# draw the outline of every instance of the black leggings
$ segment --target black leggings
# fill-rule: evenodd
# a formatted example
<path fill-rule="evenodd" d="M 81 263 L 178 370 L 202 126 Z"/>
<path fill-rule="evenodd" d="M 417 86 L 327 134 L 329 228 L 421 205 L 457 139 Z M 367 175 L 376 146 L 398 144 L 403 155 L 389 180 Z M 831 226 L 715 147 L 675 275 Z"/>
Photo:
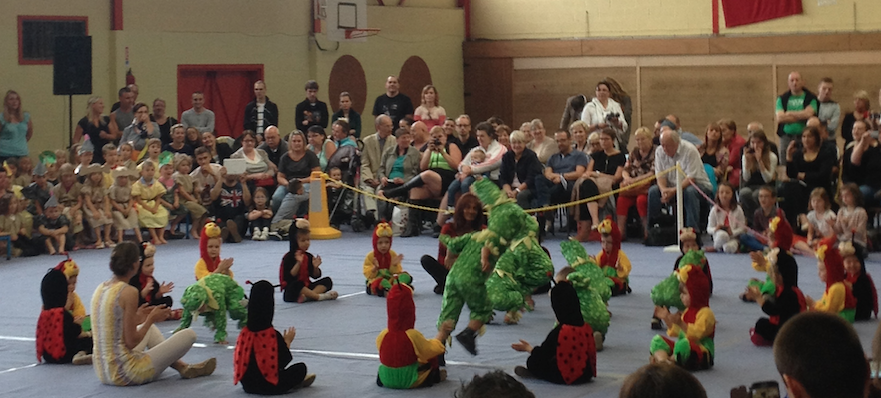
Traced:
<path fill-rule="evenodd" d="M 286 302 L 297 302 L 301 294 L 302 289 L 306 287 L 301 281 L 296 281 L 285 288 L 283 295 L 283 300 Z M 324 286 L 328 292 L 333 288 L 333 283 L 330 277 L 324 277 L 311 283 L 308 287 L 310 290 L 314 290 L 317 286 Z"/>
<path fill-rule="evenodd" d="M 242 383 L 244 391 L 249 394 L 268 395 L 277 395 L 285 393 L 300 385 L 306 377 L 307 372 L 307 368 L 305 364 L 301 362 L 290 365 L 284 369 L 279 371 L 277 384 L 273 385 L 264 379 L 257 382 L 246 382 L 243 378 Z"/>

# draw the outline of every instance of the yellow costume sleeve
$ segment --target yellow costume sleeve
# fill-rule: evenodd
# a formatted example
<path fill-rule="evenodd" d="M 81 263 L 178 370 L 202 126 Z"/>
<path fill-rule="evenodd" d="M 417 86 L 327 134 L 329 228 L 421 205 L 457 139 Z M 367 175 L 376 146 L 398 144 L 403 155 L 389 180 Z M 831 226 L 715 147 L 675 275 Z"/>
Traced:
<path fill-rule="evenodd" d="M 416 354 L 420 363 L 426 363 L 430 360 L 445 352 L 445 347 L 443 342 L 435 339 L 426 339 L 417 329 L 411 329 L 406 331 L 406 332 L 412 343 Z"/>
<path fill-rule="evenodd" d="M 626 255 L 623 251 L 619 250 L 618 255 L 618 259 L 620 267 L 621 268 L 617 270 L 617 274 L 619 278 L 627 278 L 631 271 L 632 267 L 631 263 Z"/>
<path fill-rule="evenodd" d="M 678 338 L 680 333 L 681 329 L 678 325 L 674 324 L 670 324 L 667 330 L 667 335 L 671 337 Z"/>
<path fill-rule="evenodd" d="M 403 272 L 402 265 L 400 262 L 396 264 L 392 264 L 389 269 L 389 271 L 393 274 L 399 274 Z M 390 249 L 389 253 L 392 260 L 393 262 L 397 256 L 396 252 L 395 251 Z"/>
<path fill-rule="evenodd" d="M 206 276 L 212 273 L 207 270 L 207 265 L 201 257 L 197 262 L 195 266 L 194 272 L 197 280 L 199 280 Z M 234 278 L 234 274 L 231 269 L 227 274 L 230 278 Z"/>
<path fill-rule="evenodd" d="M 691 339 L 701 339 L 707 337 L 713 333 L 715 328 L 715 319 L 714 314 L 709 307 L 704 307 L 698 311 L 696 318 L 694 323 L 688 325 L 686 332 L 687 337 Z"/>
<path fill-rule="evenodd" d="M 73 292 L 73 302 L 71 312 L 74 318 L 82 317 L 86 317 L 86 310 L 80 298 L 76 292 Z"/>
<path fill-rule="evenodd" d="M 378 351 L 380 350 L 382 341 L 383 341 L 389 330 L 387 328 L 383 330 L 382 330 L 380 334 L 377 336 L 376 341 L 376 346 Z"/>
<path fill-rule="evenodd" d="M 767 257 L 766 260 L 765 264 L 763 264 L 761 265 L 756 262 L 752 262 L 752 268 L 757 271 L 760 272 L 767 272 L 767 266 L 766 268 L 767 261 Z"/>
<path fill-rule="evenodd" d="M 363 274 L 367 280 L 371 280 L 375 278 L 378 272 L 373 268 L 373 263 L 374 255 L 373 251 L 370 251 L 365 258 L 363 265 Z"/>
<path fill-rule="evenodd" d="M 814 310 L 837 314 L 844 309 L 846 289 L 842 282 L 836 283 L 825 292 L 821 300 L 814 304 Z"/>

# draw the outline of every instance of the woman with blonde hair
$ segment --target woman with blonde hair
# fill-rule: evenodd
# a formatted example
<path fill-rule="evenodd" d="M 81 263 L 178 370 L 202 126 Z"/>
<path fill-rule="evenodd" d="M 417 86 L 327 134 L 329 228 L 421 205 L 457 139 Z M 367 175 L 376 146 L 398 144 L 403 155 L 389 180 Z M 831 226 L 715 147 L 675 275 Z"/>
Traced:
<path fill-rule="evenodd" d="M 853 124 L 857 121 L 863 121 L 867 123 L 869 130 L 873 130 L 870 115 L 870 99 L 868 93 L 864 90 L 859 90 L 853 96 L 854 110 L 844 115 L 841 125 L 842 127 L 842 137 L 844 138 L 846 146 L 853 141 L 853 134 L 852 136 Z"/>
<path fill-rule="evenodd" d="M 573 139 L 573 149 L 589 155 L 590 149 L 588 143 L 588 132 L 589 126 L 582 120 L 576 120 L 569 125 L 568 129 Z"/>
<path fill-rule="evenodd" d="M 542 164 L 546 164 L 549 158 L 554 154 L 558 152 L 557 146 L 553 138 L 546 137 L 546 132 L 543 123 L 540 119 L 534 119 L 529 124 L 529 130 L 532 134 L 532 140 L 527 144 L 527 148 L 533 150 L 537 155 Z"/>
<path fill-rule="evenodd" d="M 116 138 L 109 130 L 109 117 L 103 115 L 104 107 L 104 102 L 102 98 L 97 96 L 93 96 L 88 99 L 87 106 L 87 114 L 82 118 L 77 123 L 73 138 L 73 143 L 79 143 L 85 136 L 91 141 L 95 148 L 92 163 L 104 164 L 102 149 L 105 144 L 109 143 Z"/>
<path fill-rule="evenodd" d="M 623 171 L 623 179 L 620 186 L 624 188 L 653 177 L 655 173 L 654 168 L 654 157 L 656 148 L 652 141 L 653 133 L 646 127 L 640 127 L 634 134 L 636 145 L 631 151 Z M 629 209 L 635 205 L 642 222 L 644 237 L 647 233 L 648 209 L 648 189 L 654 182 L 644 184 L 623 191 L 618 195 L 616 208 L 618 223 L 622 237 L 626 236 L 626 225 Z"/>
<path fill-rule="evenodd" d="M 429 84 L 424 87 L 421 94 L 421 105 L 415 109 L 413 117 L 414 121 L 421 121 L 427 125 L 429 131 L 436 126 L 443 126 L 446 116 L 445 109 L 439 103 L 439 96 L 437 90 L 433 85 Z"/>
<path fill-rule="evenodd" d="M 33 127 L 29 112 L 22 111 L 21 100 L 19 94 L 13 90 L 9 90 L 6 94 L 3 103 L 4 112 L 0 120 L 0 163 L 11 157 L 25 157 L 29 155 L 28 142 L 32 137 L 33 133 Z"/>

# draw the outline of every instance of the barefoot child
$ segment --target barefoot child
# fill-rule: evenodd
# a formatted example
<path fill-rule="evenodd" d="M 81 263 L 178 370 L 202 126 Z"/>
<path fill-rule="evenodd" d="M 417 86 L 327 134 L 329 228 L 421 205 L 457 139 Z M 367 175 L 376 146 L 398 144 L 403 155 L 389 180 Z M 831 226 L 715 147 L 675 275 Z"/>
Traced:
<path fill-rule="evenodd" d="M 173 159 L 175 172 L 173 176 L 175 182 L 178 186 L 179 201 L 187 210 L 191 216 L 191 227 L 190 234 L 194 239 L 198 239 L 201 230 L 208 212 L 206 208 L 199 203 L 199 195 L 196 191 L 196 187 L 190 174 L 192 167 L 192 159 L 188 156 L 184 154 L 176 154 Z"/>
<path fill-rule="evenodd" d="M 95 245 L 96 250 L 105 248 L 105 243 L 111 247 L 115 246 L 110 236 L 111 225 L 113 222 L 110 201 L 107 197 L 107 190 L 104 186 L 104 176 L 105 168 L 97 164 L 92 164 L 80 170 L 80 176 L 85 177 L 85 181 L 81 190 L 84 206 L 85 217 L 90 227 L 93 228 L 97 241 Z M 101 233 L 103 227 L 103 240 Z"/>
<path fill-rule="evenodd" d="M 42 241 L 48 253 L 52 255 L 59 253 L 66 255 L 68 250 L 73 246 L 72 234 L 70 230 L 70 222 L 67 217 L 62 214 L 61 208 L 55 196 L 51 196 L 45 204 L 44 211 L 42 215 L 36 217 L 35 222 L 36 229 L 41 235 L 38 241 Z"/>
<path fill-rule="evenodd" d="M 393 233 L 390 224 L 383 222 L 379 222 L 374 230 L 373 237 L 373 251 L 369 252 L 365 258 L 363 266 L 363 273 L 366 279 L 366 288 L 367 294 L 383 297 L 391 286 L 390 281 L 395 275 L 402 274 L 408 276 L 400 282 L 410 284 L 409 274 L 403 271 L 401 264 L 403 259 L 403 255 L 396 254 L 391 248 Z"/>
<path fill-rule="evenodd" d="M 447 329 L 439 331 L 434 339 L 426 339 L 415 327 L 416 314 L 412 287 L 395 279 L 387 294 L 387 304 L 388 326 L 376 337 L 376 344 L 379 352 L 380 364 L 377 377 L 377 386 L 398 389 L 406 389 L 428 387 L 446 379 L 446 370 L 439 369 L 438 357 L 445 353 L 444 338 L 453 329 L 448 322 L 443 326 Z"/>
<path fill-rule="evenodd" d="M 856 300 L 852 293 L 851 287 L 844 283 L 846 276 L 842 257 L 835 242 L 835 236 L 821 240 L 817 246 L 818 274 L 820 281 L 825 283 L 826 289 L 822 298 L 818 302 L 809 296 L 806 297 L 806 306 L 812 310 L 838 314 L 850 323 L 854 322 L 856 307 Z"/>
<path fill-rule="evenodd" d="M 132 230 L 136 239 L 139 243 L 143 241 L 139 227 L 138 214 L 135 204 L 135 200 L 132 195 L 132 186 L 130 182 L 138 176 L 137 172 L 133 169 L 122 167 L 118 167 L 111 172 L 114 183 L 108 190 L 108 199 L 112 209 L 112 214 L 115 228 L 117 232 L 117 242 L 122 243 L 125 230 Z"/>
<path fill-rule="evenodd" d="M 253 204 L 250 211 L 247 215 L 247 220 L 251 228 L 253 228 L 252 235 L 252 240 L 263 241 L 268 240 L 269 230 L 273 214 L 271 207 L 269 205 L 269 196 L 265 187 L 258 187 L 253 196 Z"/>
<path fill-rule="evenodd" d="M 234 384 L 241 382 L 245 392 L 251 394 L 269 395 L 284 394 L 297 387 L 308 387 L 315 381 L 315 374 L 308 374 L 306 365 L 301 362 L 293 364 L 290 348 L 296 334 L 296 330 L 293 326 L 280 333 L 273 327 L 274 303 L 273 287 L 268 281 L 262 280 L 253 284 L 250 293 L 247 311 L 247 326 L 242 329 L 236 342 L 234 354 Z"/>
<path fill-rule="evenodd" d="M 41 291 L 43 306 L 37 325 L 36 336 L 37 357 L 39 362 L 43 360 L 49 363 L 59 363 L 90 364 L 93 343 L 91 336 L 83 331 L 79 323 L 75 322 L 74 318 L 70 312 L 63 309 L 67 300 L 68 282 L 64 274 L 60 270 L 50 269 L 42 280 Z"/>
<path fill-rule="evenodd" d="M 739 248 L 739 236 L 746 231 L 746 222 L 744 214 L 735 197 L 733 187 L 725 181 L 719 184 L 716 195 L 715 204 L 711 210 L 708 220 L 707 231 L 713 238 L 713 249 L 716 251 L 723 251 L 730 254 L 737 253 Z"/>
<path fill-rule="evenodd" d="M 280 271 L 281 287 L 284 302 L 296 302 L 332 300 L 337 299 L 338 293 L 332 290 L 333 283 L 330 277 L 321 278 L 323 272 L 319 268 L 322 262 L 320 256 L 314 256 L 308 252 L 311 241 L 308 219 L 297 219 L 291 225 L 289 235 L 290 250 L 283 258 Z M 312 278 L 317 279 L 313 283 Z"/>
<path fill-rule="evenodd" d="M 597 260 L 606 277 L 613 282 L 612 289 L 612 296 L 624 295 L 630 292 L 629 281 L 629 275 L 631 271 L 631 264 L 625 253 L 620 249 L 621 243 L 621 237 L 620 230 L 610 216 L 599 224 L 597 228 L 601 235 L 602 250 L 597 256 Z"/>
<path fill-rule="evenodd" d="M 669 325 L 667 333 L 671 337 L 679 337 L 677 342 L 657 334 L 651 341 L 651 363 L 674 363 L 689 370 L 699 370 L 712 368 L 714 361 L 714 340 L 716 320 L 713 312 L 709 306 L 709 280 L 699 267 L 691 265 L 686 265 L 677 270 L 680 281 L 680 298 L 686 310 L 671 314 L 665 307 L 656 307 L 655 314 Z M 700 252 L 690 252 L 690 256 Z"/>
<path fill-rule="evenodd" d="M 839 244 L 839 250 L 843 258 L 845 270 L 847 274 L 845 283 L 851 287 L 856 302 L 855 321 L 869 320 L 874 312 L 877 319 L 878 307 L 877 292 L 873 280 L 866 270 L 865 263 L 865 256 L 862 247 L 852 241 L 845 241 Z"/>
<path fill-rule="evenodd" d="M 140 226 L 147 228 L 150 234 L 153 245 L 159 245 L 167 243 L 164 237 L 164 229 L 168 223 L 169 213 L 160 203 L 158 199 L 166 193 L 166 187 L 154 179 L 156 167 L 153 162 L 149 160 L 145 160 L 140 166 L 140 174 L 141 178 L 133 184 L 131 194 L 135 199 L 138 205 L 138 218 Z"/>
<path fill-rule="evenodd" d="M 594 332 L 589 324 L 585 323 L 579 310 L 578 297 L 574 288 L 570 283 L 564 281 L 557 284 L 551 291 L 551 303 L 558 323 L 540 346 L 532 346 L 523 340 L 511 345 L 514 350 L 530 354 L 525 367 L 521 366 L 515 367 L 515 373 L 522 377 L 536 377 L 553 383 L 570 385 L 586 383 L 596 376 L 596 348 L 594 344 Z"/>

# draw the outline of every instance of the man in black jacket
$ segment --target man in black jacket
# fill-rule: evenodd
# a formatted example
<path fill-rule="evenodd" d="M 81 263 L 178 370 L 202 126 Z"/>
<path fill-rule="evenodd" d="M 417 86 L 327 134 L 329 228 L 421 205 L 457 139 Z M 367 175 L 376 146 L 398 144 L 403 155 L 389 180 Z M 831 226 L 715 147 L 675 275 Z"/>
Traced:
<path fill-rule="evenodd" d="M 243 130 L 249 130 L 253 131 L 262 137 L 265 129 L 270 126 L 277 126 L 279 118 L 278 108 L 276 104 L 270 101 L 266 95 L 266 85 L 262 80 L 258 80 L 254 85 L 254 89 L 255 99 L 246 105 L 244 113 Z"/>

